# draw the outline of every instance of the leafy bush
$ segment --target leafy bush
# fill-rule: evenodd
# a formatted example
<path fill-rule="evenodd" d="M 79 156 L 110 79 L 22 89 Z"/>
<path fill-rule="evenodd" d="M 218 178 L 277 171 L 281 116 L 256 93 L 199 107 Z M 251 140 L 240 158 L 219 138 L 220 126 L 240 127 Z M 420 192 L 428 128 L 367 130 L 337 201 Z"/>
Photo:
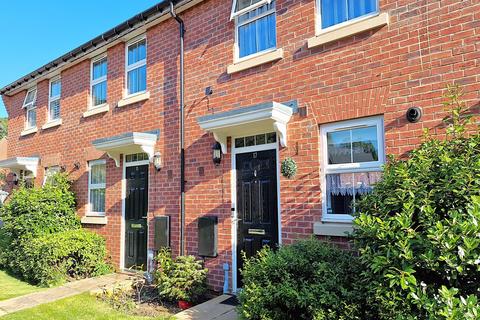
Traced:
<path fill-rule="evenodd" d="M 22 186 L 15 190 L 9 200 L 0 210 L 0 218 L 4 223 L 1 238 L 0 265 L 34 284 L 49 285 L 59 283 L 69 277 L 75 278 L 92 276 L 106 272 L 109 268 L 105 263 L 106 250 L 104 240 L 99 236 L 82 230 L 80 222 L 75 210 L 75 196 L 70 190 L 70 184 L 65 174 L 57 174 L 52 177 L 46 185 L 41 188 L 29 188 Z"/>
<path fill-rule="evenodd" d="M 160 252 L 157 258 L 158 264 L 158 269 L 156 273 L 156 279 L 158 284 L 158 288 L 160 296 L 171 301 L 175 301 L 182 300 L 192 302 L 196 302 L 206 291 L 206 280 L 208 269 L 203 267 L 202 261 L 198 260 L 193 256 L 179 256 L 173 259 L 169 250 L 163 248 Z"/>
<path fill-rule="evenodd" d="M 242 318 L 247 319 L 306 319 L 331 320 L 364 319 L 363 293 L 357 287 L 357 280 L 360 270 L 358 258 L 351 252 L 342 250 L 326 243 L 313 239 L 300 241 L 290 246 L 282 247 L 276 251 L 266 248 L 262 249 L 254 258 L 246 259 L 242 272 L 244 284 L 239 296 L 240 305 L 239 312 Z"/>
<path fill-rule="evenodd" d="M 357 227 L 355 234 L 365 270 L 363 275 L 369 291 L 370 303 L 378 307 L 378 319 L 480 319 L 479 297 L 480 261 L 480 137 L 478 133 L 469 137 L 465 135 L 469 122 L 469 117 L 464 115 L 464 105 L 460 100 L 461 95 L 456 87 L 450 87 L 447 105 L 453 109 L 445 140 L 438 140 L 427 136 L 426 141 L 405 160 L 391 159 L 384 169 L 383 179 L 376 185 L 374 191 L 358 203 L 359 213 L 355 220 Z"/>
<path fill-rule="evenodd" d="M 44 286 L 50 286 L 63 282 L 66 276 L 74 279 L 97 276 L 109 272 L 111 268 L 105 263 L 106 255 L 105 241 L 101 236 L 86 230 L 81 229 L 67 231 L 35 238 L 31 240 L 30 245 L 25 247 L 22 266 L 24 275 L 27 275 L 27 280 L 33 283 L 37 283 Z"/>

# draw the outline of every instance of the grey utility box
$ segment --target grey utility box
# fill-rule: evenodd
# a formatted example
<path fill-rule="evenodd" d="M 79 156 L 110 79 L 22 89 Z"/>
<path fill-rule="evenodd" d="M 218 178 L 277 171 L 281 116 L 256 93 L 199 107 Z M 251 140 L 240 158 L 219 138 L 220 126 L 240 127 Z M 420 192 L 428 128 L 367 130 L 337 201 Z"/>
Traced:
<path fill-rule="evenodd" d="M 205 216 L 198 219 L 198 255 L 202 257 L 217 257 L 218 254 L 217 249 L 217 238 L 218 230 L 217 232 L 218 218 L 215 216 Z"/>
<path fill-rule="evenodd" d="M 154 222 L 154 249 L 157 251 L 163 248 L 170 247 L 170 216 L 156 216 Z"/>

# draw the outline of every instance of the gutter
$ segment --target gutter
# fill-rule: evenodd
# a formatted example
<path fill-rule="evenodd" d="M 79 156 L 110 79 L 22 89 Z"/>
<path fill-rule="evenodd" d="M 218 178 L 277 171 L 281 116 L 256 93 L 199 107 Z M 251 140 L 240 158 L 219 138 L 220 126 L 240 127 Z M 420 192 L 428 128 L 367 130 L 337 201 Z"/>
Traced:
<path fill-rule="evenodd" d="M 180 255 L 183 256 L 185 252 L 184 236 L 185 230 L 185 161 L 184 138 L 184 93 L 185 89 L 184 78 L 184 41 L 185 29 L 183 20 L 175 13 L 173 1 L 170 4 L 170 13 L 172 17 L 176 20 L 179 25 L 180 54 L 180 189 L 181 193 L 180 214 Z"/>

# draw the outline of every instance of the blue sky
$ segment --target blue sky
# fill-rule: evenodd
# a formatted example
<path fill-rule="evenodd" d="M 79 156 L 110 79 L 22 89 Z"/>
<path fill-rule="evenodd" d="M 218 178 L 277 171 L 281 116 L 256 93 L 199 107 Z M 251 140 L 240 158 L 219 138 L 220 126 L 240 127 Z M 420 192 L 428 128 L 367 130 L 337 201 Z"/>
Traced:
<path fill-rule="evenodd" d="M 161 1 L 157 0 L 88 0 L 76 1 L 54 0 L 17 0 L 15 1 L 6 1 L 0 10 L 0 28 L 3 38 L 0 53 L 0 88 L 12 82 L 100 34 Z M 3 103 L 0 98 L 0 117 L 7 116 Z"/>

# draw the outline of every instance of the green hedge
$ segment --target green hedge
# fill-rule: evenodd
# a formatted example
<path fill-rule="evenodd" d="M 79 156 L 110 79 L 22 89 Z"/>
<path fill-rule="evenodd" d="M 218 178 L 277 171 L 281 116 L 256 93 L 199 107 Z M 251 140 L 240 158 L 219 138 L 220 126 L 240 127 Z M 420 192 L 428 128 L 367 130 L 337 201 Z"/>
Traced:
<path fill-rule="evenodd" d="M 240 303 L 239 312 L 243 319 L 303 319 L 332 320 L 362 319 L 366 313 L 362 291 L 357 286 L 357 280 L 361 271 L 358 259 L 352 252 L 342 250 L 315 239 L 300 241 L 292 245 L 283 247 L 275 251 L 265 248 L 256 256 L 246 260 L 242 272 L 244 284 L 239 296 Z"/>
<path fill-rule="evenodd" d="M 70 278 L 82 278 L 95 276 L 104 274 L 110 271 L 110 267 L 105 263 L 107 254 L 105 246 L 105 240 L 100 236 L 95 233 L 80 229 L 61 232 L 36 238 L 30 241 L 28 246 L 25 246 L 22 267 L 24 269 L 29 281 L 45 286 L 55 285 L 64 281 L 66 275 Z"/>
<path fill-rule="evenodd" d="M 100 274 L 106 272 L 108 268 L 105 263 L 106 252 L 104 240 L 99 236 L 82 230 L 79 218 L 76 214 L 75 195 L 70 189 L 70 183 L 66 174 L 57 174 L 50 179 L 46 185 L 40 188 L 29 188 L 22 186 L 15 190 L 8 201 L 0 210 L 0 218 L 4 223 L 0 236 L 0 266 L 35 284 L 48 285 L 53 285 L 72 277 L 86 277 Z"/>
<path fill-rule="evenodd" d="M 374 191 L 357 204 L 359 213 L 355 221 L 357 228 L 355 236 L 365 270 L 363 274 L 370 305 L 376 306 L 379 319 L 480 319 L 479 291 L 480 271 L 480 134 L 465 135 L 469 122 L 457 88 L 450 87 L 447 105 L 453 107 L 452 115 L 447 124 L 447 138 L 443 140 L 427 137 L 426 141 L 405 160 L 390 159 L 384 170 L 383 178 L 375 187 Z"/>

